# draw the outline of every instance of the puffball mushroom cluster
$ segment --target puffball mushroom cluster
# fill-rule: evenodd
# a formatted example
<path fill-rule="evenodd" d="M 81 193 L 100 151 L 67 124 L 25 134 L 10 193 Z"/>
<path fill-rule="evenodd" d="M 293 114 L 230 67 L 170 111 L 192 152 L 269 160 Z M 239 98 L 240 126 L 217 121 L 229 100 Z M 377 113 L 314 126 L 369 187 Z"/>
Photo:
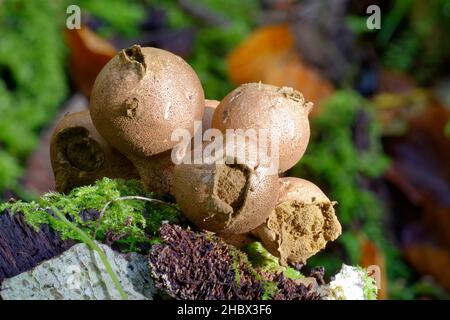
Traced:
<path fill-rule="evenodd" d="M 114 178 L 139 178 L 149 191 L 169 193 L 173 195 L 186 217 L 199 228 L 216 233 L 226 241 L 238 246 L 256 238 L 283 264 L 304 264 L 307 259 L 325 247 L 327 242 L 335 240 L 342 231 L 334 211 L 333 204 L 316 185 L 300 178 L 279 178 L 279 174 L 286 172 L 302 158 L 309 141 L 310 132 L 308 115 L 313 105 L 306 101 L 301 93 L 291 88 L 257 83 L 244 84 L 232 91 L 221 101 L 205 100 L 203 89 L 196 73 L 182 58 L 160 49 L 135 45 L 119 52 L 100 72 L 92 89 L 89 111 L 66 115 L 54 132 L 51 145 L 51 159 L 58 191 L 65 192 L 76 186 L 91 183 L 103 176 Z M 262 157 L 251 160 L 237 156 L 251 152 L 250 143 L 238 144 L 238 133 L 226 137 L 234 148 L 224 150 L 223 159 L 227 162 L 207 161 L 199 163 L 173 163 L 171 155 L 178 142 L 170 138 L 175 129 L 183 129 L 194 135 L 194 121 L 202 122 L 203 129 L 212 128 L 225 134 L 230 128 L 240 131 L 267 129 L 278 143 L 278 171 L 268 170 L 269 164 L 259 159 L 273 160 L 266 156 L 272 152 L 273 144 L 265 151 L 256 150 Z M 208 146 L 203 142 L 202 150 Z"/>

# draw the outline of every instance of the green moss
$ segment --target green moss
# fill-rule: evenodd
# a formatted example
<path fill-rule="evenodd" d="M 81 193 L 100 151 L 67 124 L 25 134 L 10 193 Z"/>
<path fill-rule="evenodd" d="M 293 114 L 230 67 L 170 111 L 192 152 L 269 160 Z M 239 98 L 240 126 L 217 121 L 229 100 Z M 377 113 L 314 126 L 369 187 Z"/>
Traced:
<path fill-rule="evenodd" d="M 15 183 L 21 172 L 18 168 L 35 145 L 37 141 L 37 132 L 55 113 L 59 105 L 67 94 L 68 88 L 64 68 L 66 51 L 62 37 L 62 30 L 64 19 L 53 19 L 58 16 L 65 17 L 65 8 L 62 1 L 32 1 L 6 0 L 1 3 L 0 16 L 0 37 L 1 41 L 0 52 L 0 141 L 2 151 L 10 155 L 7 167 L 0 166 L 0 175 L 6 179 L 0 179 L 0 189 L 14 187 Z M 16 169 L 10 171 L 11 165 Z M 2 156 L 4 162 L 7 156 Z"/>
<path fill-rule="evenodd" d="M 366 300 L 377 300 L 377 296 L 378 290 L 377 284 L 374 278 L 370 277 L 366 270 L 363 268 L 358 266 L 357 268 L 364 274 L 363 279 L 364 283 L 363 288 L 364 296 Z"/>
<path fill-rule="evenodd" d="M 117 243 L 126 245 L 132 251 L 136 250 L 139 244 L 157 242 L 156 232 L 163 221 L 178 223 L 183 220 L 176 206 L 150 203 L 139 200 L 114 201 L 120 197 L 133 196 L 145 196 L 152 199 L 153 194 L 144 192 L 141 184 L 134 180 L 112 180 L 104 177 L 93 185 L 76 188 L 66 195 L 58 193 L 48 193 L 37 201 L 27 202 L 19 201 L 0 205 L 0 210 L 10 209 L 12 213 L 23 213 L 26 222 L 36 229 L 42 224 L 48 224 L 53 229 L 58 231 L 64 239 L 82 240 L 74 230 L 49 213 L 49 208 L 55 207 L 66 215 L 78 228 L 91 235 L 96 234 L 95 240 L 104 241 L 108 233 L 121 236 Z M 80 213 L 84 210 L 90 209 L 100 212 L 109 201 L 113 201 L 106 210 L 99 223 L 93 220 L 84 221 Z"/>
<path fill-rule="evenodd" d="M 263 272 L 259 266 L 255 265 L 250 254 L 247 251 L 249 250 L 242 251 L 235 248 L 236 247 L 229 246 L 231 254 L 233 258 L 233 270 L 235 275 L 235 279 L 238 286 L 240 285 L 240 271 L 242 266 L 244 266 L 256 280 L 262 282 L 263 291 L 262 300 L 270 300 L 277 294 L 278 290 L 278 285 L 276 281 L 271 281 L 266 279 L 262 276 Z M 273 272 L 273 270 L 262 270 L 264 271 Z"/>
<path fill-rule="evenodd" d="M 278 287 L 277 283 L 275 282 L 266 281 L 263 285 L 263 290 L 264 290 L 261 300 L 273 300 L 274 298 L 277 294 L 279 290 Z"/>
<path fill-rule="evenodd" d="M 279 263 L 277 258 L 269 253 L 263 246 L 260 242 L 255 241 L 247 245 L 244 250 L 248 256 L 249 260 L 255 268 L 262 268 L 270 271 L 274 270 L 278 270 L 279 266 Z"/>
<path fill-rule="evenodd" d="M 244 248 L 245 253 L 246 253 L 251 264 L 254 268 L 259 269 L 266 272 L 281 273 L 286 277 L 291 279 L 295 279 L 304 278 L 304 276 L 297 270 L 291 267 L 284 267 L 279 264 L 279 259 L 274 256 L 267 251 L 260 242 L 255 241 Z"/>
<path fill-rule="evenodd" d="M 88 0 L 76 0 L 78 1 L 69 0 L 70 4 L 78 4 L 82 10 L 88 12 L 101 20 L 106 24 L 97 31 L 104 36 L 110 36 L 118 32 L 127 37 L 138 36 L 139 24 L 145 17 L 145 9 L 142 3 L 126 0 L 98 0 L 94 1 Z"/>
<path fill-rule="evenodd" d="M 126 0 L 109 1 L 105 0 L 58 0 L 50 1 L 2 0 L 0 7 L 0 152 L 0 191 L 7 188 L 13 189 L 17 187 L 17 180 L 22 173 L 22 169 L 27 157 L 37 144 L 39 132 L 55 115 L 59 107 L 68 95 L 69 87 L 66 72 L 68 52 L 64 39 L 64 30 L 67 16 L 66 9 L 71 4 L 79 5 L 82 11 L 101 18 L 105 25 L 101 33 L 106 36 L 118 31 L 126 35 L 137 34 L 138 25 L 144 14 L 143 6 Z"/>
<path fill-rule="evenodd" d="M 425 4 L 421 1 L 403 0 L 393 2 L 393 6 L 383 19 L 383 27 L 378 34 L 377 41 L 377 49 L 384 65 L 389 68 L 403 71 L 409 73 L 421 84 L 430 84 L 441 75 L 449 61 L 448 52 L 450 48 L 450 44 L 447 40 L 450 26 L 450 15 L 448 14 L 449 0 L 437 0 Z"/>
<path fill-rule="evenodd" d="M 232 249 L 231 254 L 233 258 L 233 262 L 232 266 L 233 268 L 236 285 L 239 287 L 241 285 L 240 272 L 240 263 L 242 258 L 243 257 L 236 252 L 238 251 L 233 250 Z"/>

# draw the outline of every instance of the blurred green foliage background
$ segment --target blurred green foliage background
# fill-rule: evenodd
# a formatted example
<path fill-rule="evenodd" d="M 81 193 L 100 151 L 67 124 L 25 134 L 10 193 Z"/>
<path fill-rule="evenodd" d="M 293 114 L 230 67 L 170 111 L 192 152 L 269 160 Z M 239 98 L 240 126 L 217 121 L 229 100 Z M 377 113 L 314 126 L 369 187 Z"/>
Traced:
<path fill-rule="evenodd" d="M 207 98 L 220 99 L 234 88 L 228 77 L 226 56 L 257 27 L 264 2 L 256 0 L 201 0 L 196 2 L 225 18 L 227 26 L 206 25 L 181 8 L 178 1 L 162 0 L 147 1 L 105 0 L 90 1 L 86 0 L 5 0 L 0 2 L 0 190 L 11 190 L 21 194 L 20 180 L 28 157 L 37 145 L 42 129 L 53 120 L 63 102 L 67 100 L 73 91 L 68 74 L 68 49 L 63 40 L 67 5 L 77 4 L 91 16 L 102 22 L 95 32 L 105 38 L 118 37 L 130 40 L 139 35 L 141 23 L 145 21 L 148 9 L 156 7 L 165 11 L 168 27 L 173 30 L 195 29 L 194 47 L 188 59 L 202 81 Z M 339 241 L 339 248 L 334 256 L 326 252 L 315 257 L 310 263 L 324 265 L 331 270 L 336 270 L 342 262 L 357 264 L 360 260 L 359 236 L 361 232 L 379 246 L 386 256 L 392 298 L 414 298 L 421 292 L 432 293 L 436 298 L 445 296 L 440 289 L 425 282 L 406 283 L 412 272 L 386 234 L 386 218 L 384 205 L 371 190 L 360 187 L 361 177 L 371 180 L 381 176 L 390 163 L 389 158 L 383 153 L 381 131 L 371 102 L 353 88 L 337 85 L 338 89 L 324 105 L 324 111 L 312 121 L 315 131 L 306 155 L 292 173 L 298 176 L 305 176 L 326 188 L 331 198 L 339 200 L 339 216 L 345 231 Z M 428 85 L 447 67 L 449 51 L 450 9 L 449 1 L 437 0 L 414 5 L 412 0 L 398 0 L 382 19 L 384 27 L 379 33 L 369 32 L 368 39 L 374 43 L 383 66 L 411 74 L 420 85 Z M 369 140 L 368 147 L 361 151 L 355 146 L 353 125 L 362 112 L 370 119 L 366 132 Z M 349 14 L 347 20 L 351 29 L 358 35 L 365 36 L 367 30 L 363 28 L 363 18 Z"/>

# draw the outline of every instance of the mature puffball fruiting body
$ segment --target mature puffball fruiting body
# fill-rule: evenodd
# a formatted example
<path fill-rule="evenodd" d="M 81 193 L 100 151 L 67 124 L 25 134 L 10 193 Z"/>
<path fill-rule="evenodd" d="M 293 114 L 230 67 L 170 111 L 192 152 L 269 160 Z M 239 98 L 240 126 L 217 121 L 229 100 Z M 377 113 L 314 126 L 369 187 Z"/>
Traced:
<path fill-rule="evenodd" d="M 185 129 L 193 134 L 195 120 L 202 121 L 204 106 L 204 93 L 199 79 L 194 71 L 182 58 L 167 51 L 155 48 L 147 47 L 142 48 L 136 45 L 130 48 L 120 51 L 102 70 L 96 80 L 92 90 L 90 108 L 92 119 L 97 129 L 104 138 L 125 155 L 130 158 L 141 157 L 148 157 L 171 149 L 177 142 L 171 139 L 172 133 L 177 129 Z"/>
<path fill-rule="evenodd" d="M 221 102 L 215 111 L 212 122 L 212 127 L 219 129 L 224 132 L 227 129 L 240 129 L 244 130 L 252 129 L 257 130 L 264 129 L 276 136 L 279 144 L 279 172 L 284 172 L 296 164 L 302 157 L 309 141 L 310 131 L 308 115 L 312 107 L 312 103 L 306 102 L 302 94 L 294 89 L 287 87 L 280 87 L 259 83 L 249 83 L 240 86 L 227 95 Z"/>
<path fill-rule="evenodd" d="M 312 256 L 325 247 L 327 242 L 335 240 L 341 233 L 341 226 L 335 214 L 333 207 L 334 203 L 330 201 L 320 189 L 312 183 L 303 179 L 297 178 L 280 178 L 280 191 L 278 204 L 272 212 L 266 222 L 251 232 L 255 236 L 256 236 L 269 251 L 280 258 L 280 263 L 284 265 L 288 263 L 294 264 L 304 264 L 308 258 Z"/>
<path fill-rule="evenodd" d="M 102 177 L 132 179 L 139 177 L 135 168 L 129 160 L 115 149 L 99 135 L 90 118 L 89 110 L 79 112 L 65 115 L 54 130 L 51 140 L 50 148 L 51 162 L 55 178 L 56 191 L 67 192 L 76 187 L 91 184 Z"/>
<path fill-rule="evenodd" d="M 198 164 L 180 164 L 175 167 L 174 171 L 172 192 L 186 217 L 199 227 L 203 229 L 221 234 L 239 234 L 248 232 L 264 222 L 275 206 L 278 198 L 279 183 L 277 175 L 270 172 L 268 168 L 250 159 L 241 159 L 228 149 L 224 149 L 224 159 L 228 159 L 226 163 L 217 162 Z M 245 152 L 247 147 L 235 144 L 236 149 L 242 148 Z"/>
<path fill-rule="evenodd" d="M 96 80 L 91 94 L 90 111 L 94 124 L 102 136 L 132 161 L 138 171 L 146 189 L 150 191 L 167 192 L 170 188 L 171 173 L 173 166 L 170 157 L 164 154 L 177 144 L 176 140 L 172 141 L 172 134 L 177 130 L 187 130 L 192 136 L 194 129 L 194 121 L 201 121 L 205 105 L 203 89 L 195 72 L 183 59 L 167 51 L 155 48 L 143 48 L 136 45 L 119 53 L 103 68 Z"/>
<path fill-rule="evenodd" d="M 243 165 L 209 164 L 198 165 L 190 164 L 182 164 L 175 167 L 174 174 L 173 193 L 179 205 L 186 217 L 199 227 L 206 230 L 224 234 L 234 233 L 238 234 L 250 231 L 265 221 L 276 203 L 277 195 L 274 191 L 277 187 L 277 181 L 276 177 L 265 174 L 263 170 Z"/>

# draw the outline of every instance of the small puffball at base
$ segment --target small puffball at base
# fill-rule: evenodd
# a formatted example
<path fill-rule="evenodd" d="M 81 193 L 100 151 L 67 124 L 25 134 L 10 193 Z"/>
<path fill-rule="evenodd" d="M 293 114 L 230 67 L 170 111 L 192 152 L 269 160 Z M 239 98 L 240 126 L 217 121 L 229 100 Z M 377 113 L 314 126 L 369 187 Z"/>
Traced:
<path fill-rule="evenodd" d="M 280 257 L 280 263 L 284 265 L 290 263 L 294 265 L 299 264 L 305 264 L 308 258 L 325 248 L 327 242 L 335 240 L 341 233 L 341 226 L 337 218 L 333 207 L 334 203 L 329 200 L 318 187 L 308 181 L 297 178 L 280 178 L 281 189 L 278 204 L 272 212 L 266 222 L 251 232 L 255 236 L 259 239 L 266 248 L 274 255 Z"/>
<path fill-rule="evenodd" d="M 274 212 L 269 218 L 265 225 L 256 232 L 265 245 L 268 239 L 271 243 L 270 247 L 280 257 L 280 263 L 285 264 L 288 262 L 294 264 L 300 263 L 304 264 L 308 258 L 325 248 L 327 242 L 336 239 L 341 232 L 340 226 L 336 219 L 332 203 L 328 202 L 323 202 L 311 204 L 302 203 L 294 200 L 281 203 L 276 207 Z"/>

